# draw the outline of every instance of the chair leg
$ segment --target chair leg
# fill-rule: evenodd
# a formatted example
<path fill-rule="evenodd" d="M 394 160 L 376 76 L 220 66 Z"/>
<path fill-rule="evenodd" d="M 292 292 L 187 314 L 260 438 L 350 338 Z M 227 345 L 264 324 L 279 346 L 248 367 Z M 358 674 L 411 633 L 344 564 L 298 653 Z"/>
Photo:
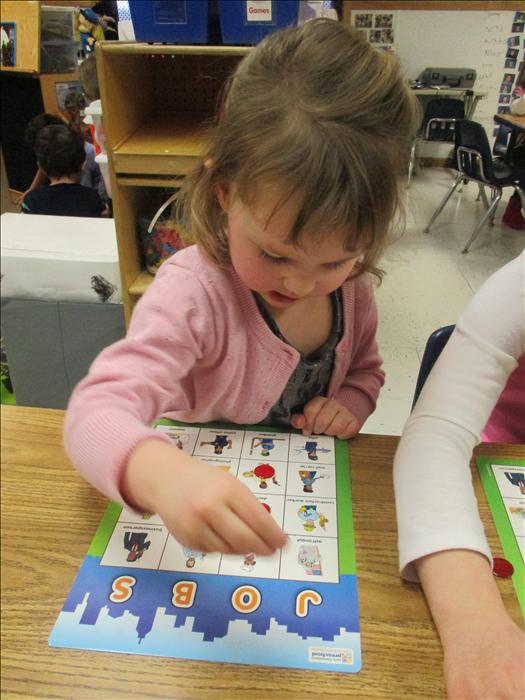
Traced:
<path fill-rule="evenodd" d="M 474 230 L 470 238 L 462 251 L 463 254 L 467 254 L 471 245 L 478 235 L 486 223 L 492 219 L 502 196 L 502 189 L 498 187 L 495 191 L 495 195 L 491 204 L 489 208 L 481 220 L 477 225 Z"/>
<path fill-rule="evenodd" d="M 515 191 L 517 191 L 520 198 L 522 209 L 525 214 L 525 191 L 520 188 L 521 187 L 517 187 L 516 186 Z"/>
<path fill-rule="evenodd" d="M 435 211 L 425 229 L 424 230 L 425 234 L 429 232 L 430 228 L 439 215 L 450 198 L 458 186 L 464 178 L 464 174 L 458 174 L 454 182 L 440 204 Z"/>
<path fill-rule="evenodd" d="M 492 215 L 490 219 L 489 224 L 492 228 L 494 225 L 494 219 L 496 214 L 498 203 L 495 203 L 497 204 L 493 207 L 492 214 Z M 496 190 L 492 189 L 491 192 L 491 202 L 494 202 L 495 198 L 496 198 L 497 192 Z"/>
<path fill-rule="evenodd" d="M 411 149 L 409 163 L 408 167 L 407 186 L 407 190 L 410 186 L 411 179 L 413 174 L 417 175 L 417 168 L 416 164 L 417 160 L 417 155 L 416 151 L 417 147 L 417 143 L 415 140 Z"/>
<path fill-rule="evenodd" d="M 489 207 L 489 203 L 486 194 L 484 186 L 480 183 L 478 183 L 479 192 L 478 193 L 478 197 L 476 201 L 482 200 L 485 208 L 487 211 Z"/>

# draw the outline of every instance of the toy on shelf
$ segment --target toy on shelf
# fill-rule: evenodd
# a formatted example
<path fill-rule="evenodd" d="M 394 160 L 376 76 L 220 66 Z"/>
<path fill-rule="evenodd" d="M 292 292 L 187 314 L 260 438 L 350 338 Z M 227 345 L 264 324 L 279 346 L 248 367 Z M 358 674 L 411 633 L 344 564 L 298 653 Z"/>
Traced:
<path fill-rule="evenodd" d="M 80 35 L 82 52 L 86 57 L 94 52 L 95 42 L 106 39 L 106 33 L 114 33 L 117 35 L 116 29 L 109 26 L 109 22 L 115 22 L 113 17 L 105 15 L 99 15 L 90 8 L 81 8 L 78 13 L 78 20 L 77 24 Z"/>

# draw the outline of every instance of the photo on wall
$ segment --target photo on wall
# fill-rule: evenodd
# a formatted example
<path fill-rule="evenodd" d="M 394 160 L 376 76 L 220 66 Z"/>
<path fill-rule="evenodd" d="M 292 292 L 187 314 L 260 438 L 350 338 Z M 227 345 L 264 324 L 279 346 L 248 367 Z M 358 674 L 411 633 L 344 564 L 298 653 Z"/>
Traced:
<path fill-rule="evenodd" d="M 71 81 L 57 82 L 55 84 L 55 89 L 58 107 L 60 111 L 65 110 L 65 101 L 67 96 L 72 93 L 77 93 L 82 94 L 83 91 L 80 82 L 76 80 Z"/>
<path fill-rule="evenodd" d="M 1 34 L 0 65 L 3 67 L 16 67 L 16 22 L 3 22 L 1 25 Z"/>
<path fill-rule="evenodd" d="M 389 51 L 396 51 L 396 38 L 398 33 L 396 12 L 353 12 L 351 18 L 352 26 L 363 32 L 370 43 L 379 48 Z"/>

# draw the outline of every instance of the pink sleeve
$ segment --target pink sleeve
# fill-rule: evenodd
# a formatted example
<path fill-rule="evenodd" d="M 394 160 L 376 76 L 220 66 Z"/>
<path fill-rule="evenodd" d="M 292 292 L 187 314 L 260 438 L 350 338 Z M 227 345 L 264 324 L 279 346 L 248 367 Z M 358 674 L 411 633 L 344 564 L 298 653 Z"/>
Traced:
<path fill-rule="evenodd" d="M 206 293 L 193 274 L 178 267 L 165 265 L 159 272 L 156 279 L 137 306 L 126 338 L 105 349 L 94 362 L 88 374 L 75 389 L 69 402 L 64 431 L 65 448 L 73 464 L 89 482 L 110 498 L 122 503 L 119 488 L 122 472 L 132 451 L 142 440 L 152 437 L 163 440 L 170 440 L 150 427 L 169 405 L 171 410 L 187 408 L 188 400 L 181 387 L 181 381 L 190 371 L 194 364 L 203 354 L 205 344 L 214 342 L 214 326 L 205 310 L 209 305 Z"/>
<path fill-rule="evenodd" d="M 333 397 L 351 410 L 361 425 L 375 409 L 377 399 L 385 378 L 385 372 L 381 369 L 383 362 L 378 350 L 376 338 L 377 323 L 378 319 L 372 284 L 369 278 L 363 275 L 356 282 L 352 352 L 349 369 L 340 387 Z"/>

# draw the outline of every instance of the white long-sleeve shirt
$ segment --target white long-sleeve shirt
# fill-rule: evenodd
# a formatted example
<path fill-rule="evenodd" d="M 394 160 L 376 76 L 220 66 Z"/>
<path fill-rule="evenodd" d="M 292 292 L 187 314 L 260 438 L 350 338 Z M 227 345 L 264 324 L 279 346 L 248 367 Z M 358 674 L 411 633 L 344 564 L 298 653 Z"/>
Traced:
<path fill-rule="evenodd" d="M 509 423 L 521 426 L 521 434 L 525 436 L 525 303 L 524 284 L 525 254 L 523 253 L 494 274 L 474 296 L 458 321 L 455 330 L 429 376 L 414 410 L 407 422 L 394 461 L 394 481 L 398 524 L 400 567 L 403 578 L 417 582 L 417 574 L 413 562 L 419 558 L 435 552 L 452 549 L 476 550 L 492 560 L 479 515 L 469 467 L 472 451 L 504 388 Z"/>

